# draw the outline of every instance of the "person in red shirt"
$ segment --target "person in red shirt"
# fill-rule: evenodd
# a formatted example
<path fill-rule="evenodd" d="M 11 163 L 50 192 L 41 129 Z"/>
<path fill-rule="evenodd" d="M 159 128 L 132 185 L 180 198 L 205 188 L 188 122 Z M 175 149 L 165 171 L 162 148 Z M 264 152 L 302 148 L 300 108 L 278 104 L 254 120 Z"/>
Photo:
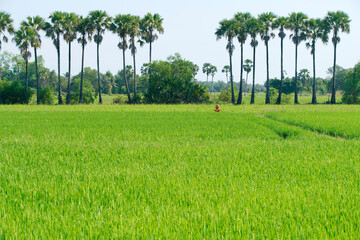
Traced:
<path fill-rule="evenodd" d="M 216 107 L 214 111 L 216 112 L 220 112 L 221 110 L 221 108 L 220 110 L 218 105 L 216 105 Z"/>

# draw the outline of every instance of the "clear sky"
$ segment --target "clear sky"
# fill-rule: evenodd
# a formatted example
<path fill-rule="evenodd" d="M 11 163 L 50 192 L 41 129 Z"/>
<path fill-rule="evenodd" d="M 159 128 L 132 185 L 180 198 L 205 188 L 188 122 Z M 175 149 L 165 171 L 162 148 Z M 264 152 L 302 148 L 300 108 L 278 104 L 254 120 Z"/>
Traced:
<path fill-rule="evenodd" d="M 57 10 L 61 11 L 74 12 L 80 15 L 87 15 L 90 10 L 104 10 L 111 16 L 118 14 L 130 14 L 142 16 L 148 12 L 159 13 L 164 19 L 165 32 L 154 45 L 153 52 L 153 60 L 164 59 L 178 51 L 185 58 L 192 61 L 201 67 L 204 62 L 208 62 L 216 66 L 219 70 L 214 80 L 226 80 L 225 76 L 221 72 L 222 67 L 229 64 L 224 40 L 217 41 L 214 33 L 220 21 L 225 18 L 232 18 L 236 12 L 248 12 L 256 16 L 261 13 L 271 11 L 279 15 L 285 16 L 292 12 L 302 11 L 312 18 L 323 17 L 330 11 L 343 10 L 352 18 L 350 35 L 340 34 L 341 41 L 338 47 L 337 63 L 345 68 L 353 67 L 360 59 L 360 0 L 303 0 L 299 1 L 287 0 L 254 0 L 250 1 L 232 0 L 215 1 L 211 0 L 184 0 L 180 1 L 152 0 L 64 0 L 60 1 L 42 0 L 0 0 L 0 10 L 9 12 L 13 16 L 15 28 L 18 28 L 22 20 L 29 16 L 39 15 L 45 18 L 52 12 Z M 100 49 L 100 71 L 104 72 L 108 70 L 115 73 L 122 68 L 122 56 L 117 44 L 119 40 L 117 36 L 109 32 L 105 36 Z M 326 70 L 333 64 L 333 48 L 331 42 L 327 45 L 319 44 L 317 50 L 317 70 L 318 76 L 327 77 Z M 269 43 L 270 63 L 270 77 L 280 77 L 280 41 L 277 37 Z M 43 44 L 39 54 L 44 56 L 46 66 L 51 69 L 56 69 L 57 63 L 56 51 L 50 39 L 45 39 L 43 33 Z M 263 42 L 259 40 L 259 45 L 257 49 L 256 74 L 256 82 L 264 83 L 266 77 L 265 48 Z M 284 63 L 286 72 L 290 76 L 294 76 L 294 46 L 287 37 L 285 43 Z M 306 68 L 312 70 L 312 58 L 308 50 L 302 42 L 299 48 L 299 69 Z M 96 69 L 96 44 L 92 42 L 87 45 L 85 55 L 85 65 Z M 74 43 L 72 49 L 72 71 L 74 75 L 80 71 L 81 57 L 81 49 L 78 43 Z M 236 47 L 233 60 L 235 81 L 239 82 L 240 66 L 240 49 L 239 44 L 235 42 Z M 148 44 L 138 49 L 137 60 L 137 70 L 143 63 L 148 62 Z M 62 40 L 61 51 L 61 71 L 63 75 L 67 70 L 67 45 Z M 13 43 L 3 44 L 3 51 L 19 52 Z M 244 57 L 252 59 L 252 51 L 248 40 L 245 46 Z M 128 65 L 133 63 L 129 51 L 126 60 Z M 201 72 L 196 76 L 200 80 L 205 80 L 206 76 Z"/>

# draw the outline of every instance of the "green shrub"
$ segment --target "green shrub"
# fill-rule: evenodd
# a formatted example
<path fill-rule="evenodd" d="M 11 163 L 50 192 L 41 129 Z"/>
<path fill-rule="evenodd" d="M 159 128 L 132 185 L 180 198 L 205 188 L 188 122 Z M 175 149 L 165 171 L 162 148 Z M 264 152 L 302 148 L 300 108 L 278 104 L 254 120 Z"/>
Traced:
<path fill-rule="evenodd" d="M 283 101 L 280 101 L 284 104 L 290 104 L 291 102 L 292 97 L 293 99 L 293 94 L 282 94 L 282 98 L 281 100 Z"/>
<path fill-rule="evenodd" d="M 123 96 L 121 95 L 119 95 L 114 98 L 113 99 L 113 104 L 124 104 L 126 100 L 127 99 Z"/>
<path fill-rule="evenodd" d="M 46 87 L 40 90 L 40 100 L 41 104 L 43 104 L 52 105 L 54 102 L 54 94 L 52 88 L 48 87 Z"/>
<path fill-rule="evenodd" d="M 342 100 L 343 103 L 352 104 L 359 104 L 360 102 L 360 63 L 358 63 L 354 68 L 349 70 L 345 78 L 344 85 L 344 92 Z"/>
<path fill-rule="evenodd" d="M 0 90 L 1 102 L 4 104 L 24 104 L 26 103 L 25 92 L 25 86 L 22 85 L 19 81 L 15 81 L 9 82 L 0 80 Z M 27 99 L 29 102 L 31 98 L 34 93 L 34 89 L 28 88 L 28 94 Z"/>
<path fill-rule="evenodd" d="M 271 104 L 275 104 L 277 100 L 278 96 L 278 90 L 276 88 L 270 87 L 270 102 Z"/>

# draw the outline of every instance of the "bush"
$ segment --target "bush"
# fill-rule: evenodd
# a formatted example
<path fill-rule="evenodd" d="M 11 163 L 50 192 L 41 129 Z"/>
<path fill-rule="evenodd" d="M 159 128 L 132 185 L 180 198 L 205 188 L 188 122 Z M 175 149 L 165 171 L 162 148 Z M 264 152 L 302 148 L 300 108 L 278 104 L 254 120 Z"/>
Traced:
<path fill-rule="evenodd" d="M 119 95 L 114 98 L 113 99 L 113 104 L 124 104 L 126 100 L 127 99 L 123 96 L 121 95 Z"/>
<path fill-rule="evenodd" d="M 41 104 L 43 104 L 52 105 L 54 102 L 54 95 L 53 91 L 50 87 L 46 87 L 40 90 L 40 100 Z"/>
<path fill-rule="evenodd" d="M 4 104 L 24 104 L 26 103 L 25 92 L 25 86 L 22 85 L 19 81 L 15 81 L 9 82 L 0 80 L 0 84 L 1 102 Z M 31 98 L 34 93 L 34 89 L 28 88 L 28 94 L 27 99 L 29 102 Z"/>
<path fill-rule="evenodd" d="M 220 102 L 231 103 L 231 92 L 228 90 L 222 90 L 219 95 L 218 99 Z"/>
<path fill-rule="evenodd" d="M 355 69 L 350 69 L 345 78 L 344 85 L 344 92 L 342 100 L 343 103 L 352 104 L 359 104 L 360 102 L 360 63 L 359 63 L 353 68 Z"/>
<path fill-rule="evenodd" d="M 89 104 L 94 103 L 95 99 L 94 94 L 94 88 L 92 87 L 91 82 L 88 81 L 84 79 L 83 84 L 83 103 L 85 104 Z M 77 78 L 73 80 L 71 84 L 71 90 L 70 103 L 73 104 L 77 104 L 79 103 L 80 93 L 80 80 L 81 79 Z"/>
<path fill-rule="evenodd" d="M 283 101 L 280 101 L 284 104 L 290 104 L 291 102 L 292 97 L 293 99 L 293 94 L 282 94 L 282 98 L 281 100 Z"/>
<path fill-rule="evenodd" d="M 278 90 L 276 88 L 270 87 L 270 102 L 271 104 L 275 104 L 277 100 L 278 96 Z"/>

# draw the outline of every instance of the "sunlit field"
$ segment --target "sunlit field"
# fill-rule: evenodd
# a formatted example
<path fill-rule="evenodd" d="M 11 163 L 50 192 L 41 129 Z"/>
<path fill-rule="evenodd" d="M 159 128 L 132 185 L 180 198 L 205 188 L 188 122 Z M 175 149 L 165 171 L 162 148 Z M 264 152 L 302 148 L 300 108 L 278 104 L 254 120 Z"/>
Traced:
<path fill-rule="evenodd" d="M 4 106 L 0 107 L 0 239 L 113 239 L 193 239 L 249 238 L 254 239 L 337 239 L 358 238 L 360 232 L 360 106 L 334 105 L 284 105 L 280 106 L 248 105 L 242 106 L 220 105 L 221 113 L 214 113 L 214 105 L 136 105 L 30 106 Z"/>

